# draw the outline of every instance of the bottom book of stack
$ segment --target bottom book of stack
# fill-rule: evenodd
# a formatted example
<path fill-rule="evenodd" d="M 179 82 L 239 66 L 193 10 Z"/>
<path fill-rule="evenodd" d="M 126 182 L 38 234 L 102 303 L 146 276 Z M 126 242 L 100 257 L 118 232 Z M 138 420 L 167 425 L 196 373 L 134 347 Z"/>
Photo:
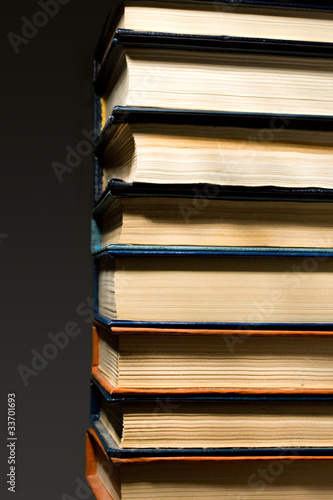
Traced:
<path fill-rule="evenodd" d="M 87 434 L 87 477 L 97 500 L 171 499 L 198 500 L 203 496 L 209 500 L 288 500 L 333 499 L 333 396 L 328 394 L 212 394 L 201 395 L 187 394 L 151 395 L 111 394 L 107 382 L 104 386 L 92 376 L 91 389 L 91 428 Z"/>
<path fill-rule="evenodd" d="M 175 499 L 198 500 L 204 498 L 208 500 L 331 500 L 333 496 L 333 456 L 325 455 L 317 455 L 307 456 L 283 449 L 267 456 L 259 455 L 247 456 L 243 454 L 210 456 L 204 453 L 194 456 L 165 456 L 161 453 L 152 457 L 138 454 L 130 458 L 115 457 L 104 435 L 102 439 L 94 429 L 90 429 L 87 434 L 86 450 L 87 454 L 86 476 L 97 500 L 168 500 Z"/>

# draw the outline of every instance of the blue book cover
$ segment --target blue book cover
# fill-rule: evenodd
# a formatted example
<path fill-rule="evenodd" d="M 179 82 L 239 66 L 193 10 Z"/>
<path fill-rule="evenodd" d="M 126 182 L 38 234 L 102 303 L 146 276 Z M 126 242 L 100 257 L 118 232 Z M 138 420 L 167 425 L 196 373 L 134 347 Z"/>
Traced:
<path fill-rule="evenodd" d="M 109 326 L 129 327 L 221 329 L 241 332 L 245 330 L 304 330 L 331 331 L 333 327 L 333 320 L 323 321 L 323 313 L 330 317 L 331 308 L 329 291 L 333 267 L 333 249 L 240 248 L 212 247 L 170 247 L 123 245 L 113 245 L 96 254 L 94 262 L 94 312 L 96 318 Z M 125 307 L 134 304 L 136 318 L 130 311 L 128 317 L 119 317 L 116 310 L 111 318 L 101 310 L 99 283 L 101 266 L 110 271 L 113 277 L 109 285 L 113 290 L 112 295 L 118 308 L 118 299 L 122 299 Z M 151 319 L 151 304 L 146 302 L 140 289 L 149 273 L 163 268 L 167 271 L 162 281 L 151 281 L 152 288 L 146 290 L 152 301 L 156 297 L 161 311 L 159 319 Z M 191 276 L 194 271 L 200 282 L 193 299 L 195 306 L 192 313 L 193 320 L 182 321 L 174 310 L 182 307 L 183 300 L 189 300 L 187 306 L 192 307 L 189 292 L 191 288 Z M 212 287 L 205 287 L 207 267 L 214 269 L 216 292 L 211 298 L 215 305 L 211 313 L 207 303 L 199 300 L 200 294 L 210 292 Z M 241 292 L 244 300 L 251 301 L 243 310 L 240 305 L 234 316 L 242 319 L 235 321 L 216 319 L 229 315 L 228 303 L 234 303 Z M 170 276 L 171 271 L 182 272 L 182 278 L 175 289 Z M 261 279 L 261 271 L 268 273 L 268 282 L 257 288 L 257 277 Z M 307 299 L 303 304 L 298 298 L 302 289 L 307 289 Z M 120 273 L 121 296 L 113 285 Z M 171 309 L 164 309 L 165 293 L 173 305 Z M 278 321 L 282 313 L 286 313 L 292 321 Z M 241 280 L 232 285 L 233 276 L 243 276 Z M 225 271 L 228 277 L 228 286 L 224 283 Z M 328 310 L 321 308 L 323 302 Z M 247 313 L 247 306 L 251 312 Z"/>
<path fill-rule="evenodd" d="M 315 412 L 321 411 L 329 414 L 332 410 L 333 396 L 248 395 L 228 395 L 211 397 L 203 396 L 196 397 L 192 395 L 161 397 L 113 397 L 93 378 L 91 385 L 91 424 L 104 446 L 109 456 L 124 458 L 138 457 L 179 456 L 187 457 L 200 456 L 219 456 L 234 457 L 245 456 L 249 457 L 258 456 L 273 456 L 279 454 L 281 449 L 288 450 L 289 455 L 316 456 L 327 456 L 332 455 L 332 446 L 318 446 L 314 445 L 308 446 L 287 445 L 278 447 L 273 445 L 266 446 L 258 445 L 251 446 L 183 447 L 178 448 L 174 446 L 164 448 L 160 446 L 143 448 L 128 447 L 124 448 L 116 443 L 101 420 L 101 411 L 103 406 L 104 416 L 112 414 L 113 405 L 117 414 L 126 412 L 126 408 L 139 407 L 156 408 L 152 413 L 163 418 L 188 412 L 189 405 L 193 405 L 189 415 L 200 411 L 203 404 L 207 409 L 211 404 L 219 414 L 228 413 L 231 407 L 236 417 L 243 413 L 244 406 L 249 405 L 253 414 L 260 413 L 270 415 L 278 414 L 285 411 L 287 406 L 291 416 L 300 407 L 306 411 Z M 266 441 L 269 441 L 269 432 L 268 428 Z M 110 410 L 106 411 L 106 405 Z M 143 427 L 141 432 L 145 432 Z"/>

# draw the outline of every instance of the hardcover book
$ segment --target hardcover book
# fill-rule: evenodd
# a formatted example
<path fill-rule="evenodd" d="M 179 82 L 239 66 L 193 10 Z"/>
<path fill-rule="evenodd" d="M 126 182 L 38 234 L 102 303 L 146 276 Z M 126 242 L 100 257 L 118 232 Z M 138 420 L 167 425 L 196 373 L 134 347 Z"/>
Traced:
<path fill-rule="evenodd" d="M 333 118 L 283 116 L 269 115 L 252 115 L 233 113 L 203 113 L 122 108 L 117 108 L 102 133 L 97 144 L 96 153 L 101 171 L 97 177 L 103 176 L 103 190 L 110 180 L 119 179 L 127 183 L 138 183 L 157 184 L 161 186 L 172 184 L 184 185 L 200 183 L 206 183 L 222 186 L 241 186 L 251 188 L 273 186 L 282 188 L 305 189 L 311 188 L 332 189 L 333 183 L 330 165 L 333 158 Z"/>
<path fill-rule="evenodd" d="M 92 251 L 96 252 L 110 245 L 134 245 L 240 247 L 329 248 L 333 247 L 332 233 L 333 225 L 333 199 L 329 202 L 310 202 L 266 200 L 255 200 L 255 192 L 249 200 L 204 198 L 202 188 L 197 186 L 191 199 L 183 197 L 180 190 L 180 197 L 169 196 L 161 190 L 159 196 L 135 196 L 133 189 L 133 196 L 115 196 L 109 191 L 95 209 L 92 224 Z M 131 194 L 130 187 L 127 193 Z"/>
<path fill-rule="evenodd" d="M 93 329 L 93 352 L 92 375 L 107 392 L 115 396 L 147 395 L 235 393 L 244 394 L 266 393 L 333 394 L 333 332 L 279 332 L 251 331 L 239 333 L 225 330 L 185 330 L 181 331 L 167 330 L 131 329 L 115 330 L 95 322 Z"/>
<path fill-rule="evenodd" d="M 101 62 L 108 49 L 117 29 L 123 29 L 146 32 L 154 32 L 197 35 L 222 35 L 234 37 L 265 38 L 281 40 L 309 41 L 318 42 L 333 42 L 332 27 L 333 19 L 331 2 L 326 0 L 318 2 L 306 0 L 289 2 L 283 1 L 257 1 L 245 0 L 237 3 L 231 0 L 201 0 L 197 1 L 183 0 L 177 2 L 170 0 L 157 0 L 153 1 L 141 0 L 125 0 L 114 2 L 102 32 L 95 53 L 96 60 Z"/>
<path fill-rule="evenodd" d="M 333 317 L 332 313 L 333 295 L 332 251 L 321 249 L 282 249 L 202 247 L 160 247 L 115 245 L 95 256 L 95 314 L 107 323 L 123 326 L 156 326 L 173 327 L 189 325 L 200 328 L 244 329 L 304 329 L 333 330 Z"/>
<path fill-rule="evenodd" d="M 241 452 L 257 455 L 263 450 L 267 454 L 282 448 L 293 449 L 299 453 L 328 454 L 332 452 L 333 442 L 332 418 L 333 414 L 333 396 L 317 396 L 230 395 L 203 397 L 186 395 L 167 397 L 120 397 L 110 396 L 96 380 L 92 378 L 91 423 L 98 432 L 109 435 L 115 444 L 115 451 L 121 456 L 140 456 L 141 451 L 146 456 L 166 455 L 183 456 L 198 456 L 209 452 L 222 455 L 231 451 L 241 456 Z"/>
<path fill-rule="evenodd" d="M 317 116 L 333 116 L 333 103 L 331 92 L 333 79 L 332 44 L 307 46 L 297 42 L 274 42 L 269 43 L 265 40 L 236 39 L 231 41 L 220 37 L 204 41 L 188 36 L 168 37 L 130 32 L 118 33 L 97 75 L 95 86 L 96 92 L 101 98 L 104 119 L 103 124 L 117 106 L 125 106 L 206 111 L 265 113 Z"/>
<path fill-rule="evenodd" d="M 160 500 L 177 496 L 180 500 L 197 499 L 204 497 L 210 500 L 229 500 L 237 498 L 246 498 L 250 500 L 283 500 L 287 498 L 293 500 L 311 500 L 319 498 L 323 500 L 331 500 L 333 493 L 333 463 L 332 456 L 317 456 L 307 457 L 292 454 L 289 450 L 282 450 L 268 457 L 258 456 L 250 458 L 245 456 L 235 457 L 208 456 L 186 457 L 161 457 L 149 458 L 139 457 L 123 459 L 113 457 L 105 440 L 101 440 L 94 430 L 90 429 L 87 433 L 86 448 L 86 476 L 97 500 Z"/>

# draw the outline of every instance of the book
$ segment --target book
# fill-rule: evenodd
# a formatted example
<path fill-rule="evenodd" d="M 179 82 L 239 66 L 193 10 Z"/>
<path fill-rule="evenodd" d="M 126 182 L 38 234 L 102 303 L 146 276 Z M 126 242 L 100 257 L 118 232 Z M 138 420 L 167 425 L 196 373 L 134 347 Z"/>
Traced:
<path fill-rule="evenodd" d="M 193 192 L 193 199 L 165 196 L 161 191 L 161 196 L 131 197 L 118 197 L 107 194 L 94 211 L 93 229 L 93 251 L 95 252 L 110 245 L 118 244 L 125 245 L 158 245 L 243 247 L 332 248 L 333 210 L 333 202 L 312 202 L 222 199 L 200 198 L 200 189 L 196 188 L 197 198 Z"/>
<path fill-rule="evenodd" d="M 187 456 L 199 456 L 211 450 L 218 454 L 223 454 L 231 450 L 239 455 L 246 449 L 252 454 L 259 454 L 259 450 L 265 450 L 266 454 L 282 448 L 316 454 L 332 452 L 333 442 L 332 418 L 333 414 L 333 396 L 306 396 L 238 395 L 240 394 L 203 397 L 186 395 L 175 397 L 148 397 L 132 398 L 110 396 L 96 380 L 92 379 L 91 424 L 100 433 L 109 435 L 115 444 L 114 448 L 119 451 L 119 456 L 139 456 L 141 449 L 146 456 L 162 455 Z"/>
<path fill-rule="evenodd" d="M 160 457 L 150 458 L 136 457 L 123 459 L 113 457 L 105 440 L 92 429 L 87 432 L 86 443 L 86 476 L 97 500 L 141 500 L 173 498 L 176 493 L 179 500 L 198 499 L 204 496 L 209 500 L 228 500 L 245 498 L 249 500 L 283 500 L 287 498 L 293 500 L 311 500 L 315 499 L 331 500 L 333 489 L 332 479 L 333 473 L 333 462 L 332 457 L 317 456 L 307 457 L 298 454 L 294 455 L 288 450 L 280 450 L 269 457 L 259 456 L 250 458 L 245 456 L 235 457 L 212 456 L 182 457 Z"/>
<path fill-rule="evenodd" d="M 115 2 L 109 14 L 99 40 L 95 53 L 96 60 L 101 62 L 108 49 L 117 29 L 124 29 L 147 32 L 174 33 L 182 33 L 196 35 L 218 35 L 276 39 L 321 42 L 333 42 L 332 27 L 333 20 L 331 3 L 326 0 L 318 2 L 304 0 L 298 2 L 272 1 L 244 1 L 236 3 L 230 0 L 216 2 L 203 0 L 195 1 L 183 0 L 179 2 L 169 1 L 125 1 Z"/>
<path fill-rule="evenodd" d="M 169 330 L 151 331 L 147 329 L 127 330 L 120 331 L 95 322 L 93 329 L 93 352 L 92 375 L 107 392 L 118 397 L 128 395 L 148 395 L 234 393 L 245 394 L 266 393 L 333 394 L 333 339 L 332 332 L 255 332 L 251 331 L 239 333 L 220 330 L 204 331 L 188 330 L 179 331 Z"/>
<path fill-rule="evenodd" d="M 252 41 L 248 39 L 230 41 L 223 38 L 209 40 L 204 44 L 198 39 L 184 35 L 177 38 L 128 32 L 113 40 L 111 48 L 97 75 L 95 82 L 96 93 L 100 96 L 104 119 L 103 124 L 117 106 L 125 106 L 207 111 L 289 114 L 293 115 L 326 116 L 333 116 L 333 103 L 331 92 L 333 79 L 332 44 L 322 47 L 315 44 L 311 49 L 303 44 L 291 41 L 286 43 L 262 41 Z"/>
<path fill-rule="evenodd" d="M 290 116 L 233 114 L 221 113 L 200 113 L 153 110 L 147 111 L 129 108 L 117 108 L 105 128 L 97 144 L 96 153 L 103 178 L 103 190 L 110 180 L 119 179 L 127 183 L 172 184 L 206 183 L 222 186 L 242 186 L 254 188 L 268 186 L 287 188 L 316 188 L 333 189 L 333 179 L 330 167 L 333 159 L 333 145 L 332 118 L 315 118 L 309 119 Z"/>
<path fill-rule="evenodd" d="M 289 329 L 332 329 L 333 318 L 332 309 L 333 266 L 332 251 L 321 249 L 280 249 L 201 247 L 159 247 L 153 246 L 115 245 L 106 251 L 97 254 L 95 260 L 95 314 L 108 322 L 122 326 L 159 325 L 172 326 L 191 324 L 201 327 L 222 325 L 222 328 L 234 328 Z"/>

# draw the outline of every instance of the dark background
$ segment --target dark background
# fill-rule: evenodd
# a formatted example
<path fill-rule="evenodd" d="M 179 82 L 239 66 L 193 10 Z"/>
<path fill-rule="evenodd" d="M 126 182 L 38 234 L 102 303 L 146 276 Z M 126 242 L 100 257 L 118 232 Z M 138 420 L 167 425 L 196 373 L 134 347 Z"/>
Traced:
<path fill-rule="evenodd" d="M 65 173 L 60 183 L 51 165 L 55 161 L 65 164 L 66 146 L 76 147 L 85 138 L 82 130 L 93 130 L 93 53 L 100 31 L 113 0 L 68 0 L 67 5 L 59 5 L 59 12 L 52 18 L 25 44 L 20 44 L 15 52 L 7 36 L 10 32 L 22 36 L 23 16 L 30 20 L 41 8 L 37 0 L 19 0 L 4 3 L 1 10 L 2 64 L 1 78 L 2 88 L 1 124 L 2 130 L 1 167 L 0 253 L 1 277 L 1 417 L 1 498 L 45 500 L 81 500 L 94 497 L 88 490 L 75 490 L 84 478 L 85 459 L 84 455 L 85 431 L 89 424 L 89 385 L 91 354 L 91 316 L 87 299 L 92 296 L 92 263 L 90 255 L 90 217 L 93 193 L 93 163 L 91 155 L 82 157 L 72 172 Z M 16 495 L 7 491 L 7 393 L 16 393 L 17 407 L 17 472 Z M 32 370 L 33 349 L 40 353 L 50 341 L 48 334 L 62 332 L 68 322 L 75 322 L 81 333 L 69 339 L 68 346 L 57 352 L 51 349 L 48 364 L 27 375 L 26 386 L 18 370 L 20 364 Z"/>

